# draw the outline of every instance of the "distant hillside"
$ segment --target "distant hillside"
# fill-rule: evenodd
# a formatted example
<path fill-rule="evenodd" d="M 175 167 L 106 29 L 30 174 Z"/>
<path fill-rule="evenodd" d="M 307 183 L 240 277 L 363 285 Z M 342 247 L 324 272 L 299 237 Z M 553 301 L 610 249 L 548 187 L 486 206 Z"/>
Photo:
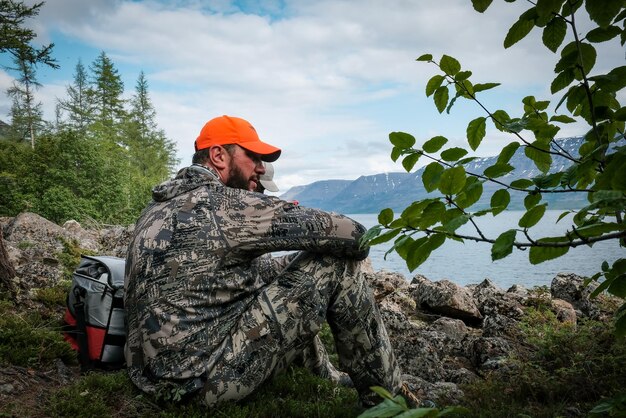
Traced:
<path fill-rule="evenodd" d="M 308 185 L 291 188 L 280 197 L 286 200 L 298 200 L 300 205 L 344 213 L 376 213 L 387 206 L 397 212 L 415 201 L 431 196 L 438 196 L 437 191 L 429 194 L 425 191 L 421 179 L 424 167 L 415 172 L 409 173 L 403 172 L 385 173 L 360 177 L 355 180 L 335 180 L 319 181 Z M 537 177 L 541 174 L 532 161 L 525 156 L 524 150 L 521 146 L 511 159 L 510 164 L 517 168 L 510 174 L 498 179 L 509 184 L 513 179 Z M 575 196 L 560 194 L 543 196 L 549 203 L 551 208 L 558 209 L 578 208 L 586 205 L 586 196 L 580 193 Z M 472 161 L 465 166 L 467 172 L 482 174 L 485 168 L 495 164 L 497 156 L 479 158 Z M 502 186 L 486 181 L 482 197 L 471 209 L 477 210 L 489 207 L 491 195 Z M 573 156 L 578 156 L 577 151 L 582 141 L 582 136 L 557 140 L 558 145 Z M 512 193 L 509 209 L 523 209 L 524 193 Z M 569 165 L 569 161 L 561 157 L 554 157 L 551 172 L 558 171 Z"/>

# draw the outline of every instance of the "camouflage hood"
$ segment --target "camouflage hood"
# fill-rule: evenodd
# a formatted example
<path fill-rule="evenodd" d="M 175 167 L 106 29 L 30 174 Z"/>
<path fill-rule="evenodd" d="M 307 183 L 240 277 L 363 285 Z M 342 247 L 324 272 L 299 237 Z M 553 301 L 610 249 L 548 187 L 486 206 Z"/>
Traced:
<path fill-rule="evenodd" d="M 211 169 L 198 165 L 194 165 L 181 169 L 173 179 L 164 182 L 154 187 L 152 192 L 152 196 L 155 202 L 164 202 L 202 186 L 206 185 L 208 181 L 219 181 L 218 175 Z"/>

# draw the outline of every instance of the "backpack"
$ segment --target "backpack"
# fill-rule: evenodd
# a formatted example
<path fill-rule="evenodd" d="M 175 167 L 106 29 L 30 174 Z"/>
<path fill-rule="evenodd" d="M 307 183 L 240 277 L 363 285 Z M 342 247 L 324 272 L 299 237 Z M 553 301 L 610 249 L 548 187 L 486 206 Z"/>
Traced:
<path fill-rule="evenodd" d="M 124 301 L 123 303 L 125 259 L 108 256 L 82 256 L 80 264 L 73 273 L 72 284 L 67 298 L 63 329 L 64 337 L 78 353 L 79 361 L 83 372 L 96 368 L 115 370 L 124 367 L 124 346 L 126 339 Z"/>

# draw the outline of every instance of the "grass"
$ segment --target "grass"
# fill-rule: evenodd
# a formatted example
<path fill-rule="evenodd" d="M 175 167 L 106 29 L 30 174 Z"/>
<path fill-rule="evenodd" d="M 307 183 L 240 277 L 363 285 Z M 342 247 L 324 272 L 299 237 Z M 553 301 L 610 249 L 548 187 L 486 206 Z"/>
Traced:
<path fill-rule="evenodd" d="M 196 403 L 179 404 L 175 403 L 155 403 L 137 390 L 132 384 L 124 371 L 113 373 L 93 373 L 85 376 L 72 385 L 60 390 L 52 396 L 45 408 L 45 415 L 53 417 L 79 416 L 84 417 L 103 417 L 107 416 L 128 417 L 204 417 L 208 416 L 236 418 L 287 417 L 354 417 L 362 411 L 357 405 L 357 396 L 354 390 L 336 386 L 327 380 L 318 378 L 312 375 L 306 369 L 294 368 L 277 377 L 244 401 L 227 403 L 210 410 Z"/>

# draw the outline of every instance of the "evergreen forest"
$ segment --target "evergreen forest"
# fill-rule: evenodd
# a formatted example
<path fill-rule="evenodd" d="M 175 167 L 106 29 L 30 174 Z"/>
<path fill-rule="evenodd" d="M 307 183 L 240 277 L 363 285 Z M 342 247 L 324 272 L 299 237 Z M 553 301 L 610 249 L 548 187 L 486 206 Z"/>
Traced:
<path fill-rule="evenodd" d="M 132 94 L 126 94 L 125 86 L 113 60 L 103 51 L 86 67 L 81 60 L 76 64 L 71 84 L 66 86 L 65 96 L 57 98 L 54 120 L 46 120 L 36 92 L 40 85 L 36 71 L 43 66 L 58 68 L 52 44 L 38 49 L 32 46 L 35 33 L 25 27 L 25 20 L 36 16 L 42 4 L 29 7 L 21 3 L 9 2 L 2 5 L 3 20 L 0 24 L 3 35 L 0 45 L 0 54 L 10 58 L 11 64 L 4 67 L 14 78 L 12 85 L 4 94 L 11 104 L 8 120 L 0 122 L 0 216 L 14 216 L 25 211 L 35 212 L 52 221 L 61 224 L 70 219 L 96 224 L 131 224 L 151 198 L 151 188 L 171 176 L 178 162 L 174 143 L 156 124 L 156 111 L 151 101 L 148 81 L 143 71 L 139 72 Z"/>

